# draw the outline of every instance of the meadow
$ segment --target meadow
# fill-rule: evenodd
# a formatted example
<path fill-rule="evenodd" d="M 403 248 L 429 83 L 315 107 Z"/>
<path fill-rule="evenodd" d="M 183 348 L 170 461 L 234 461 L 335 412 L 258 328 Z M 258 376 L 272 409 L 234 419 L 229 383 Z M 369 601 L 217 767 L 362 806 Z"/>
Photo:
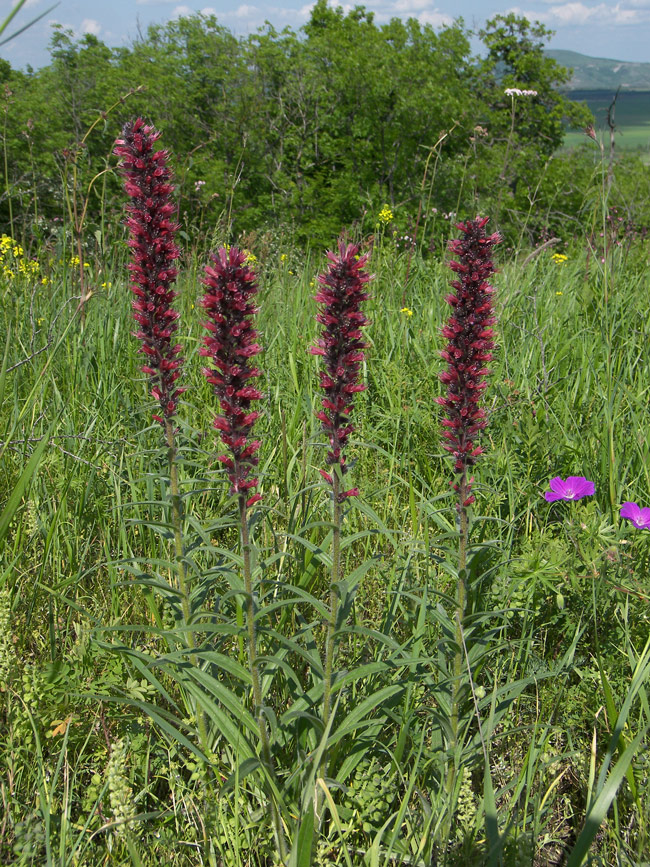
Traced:
<path fill-rule="evenodd" d="M 242 545 L 238 497 L 231 495 L 213 419 L 220 408 L 201 370 L 203 271 L 210 245 L 185 244 L 178 262 L 178 336 L 185 357 L 175 423 L 179 493 L 174 496 L 169 455 L 135 340 L 126 244 L 121 236 L 79 260 L 65 233 L 29 253 L 6 235 L 0 241 L 3 355 L 0 377 L 1 478 L 0 669 L 0 860 L 3 864 L 336 865 L 639 865 L 649 860 L 648 533 L 620 516 L 622 502 L 649 506 L 647 246 L 642 237 L 616 235 L 604 192 L 589 230 L 567 242 L 533 250 L 503 243 L 495 247 L 495 349 L 483 401 L 487 414 L 468 517 L 469 556 L 461 571 L 453 463 L 441 447 L 442 329 L 449 316 L 450 253 L 429 254 L 425 242 L 406 243 L 386 205 L 372 234 L 352 237 L 369 256 L 366 349 L 360 375 L 368 389 L 355 395 L 348 476 L 360 495 L 343 500 L 339 523 L 340 580 L 332 583 L 334 530 L 330 484 L 322 478 L 327 442 L 315 413 L 320 409 L 319 359 L 307 351 L 317 340 L 317 276 L 329 266 L 323 254 L 306 254 L 273 230 L 244 238 L 248 265 L 258 274 L 261 416 L 258 420 L 260 499 L 247 510 L 250 544 Z M 585 476 L 596 492 L 578 501 L 548 503 L 543 496 L 552 477 Z M 457 238 L 455 221 L 439 218 L 438 233 Z M 251 668 L 250 623 L 255 623 L 256 660 Z M 459 619 L 457 587 L 467 589 Z M 186 593 L 173 582 L 182 567 Z M 263 700 L 255 699 L 254 669 Z"/>
<path fill-rule="evenodd" d="M 650 92 L 633 92 L 623 91 L 618 96 L 614 110 L 614 122 L 616 126 L 615 141 L 616 149 L 638 151 L 646 163 L 650 152 Z M 596 128 L 609 136 L 607 121 L 607 111 L 615 95 L 615 90 L 610 91 L 571 91 L 571 98 L 580 102 L 585 102 L 594 116 Z M 579 131 L 568 131 L 565 137 L 564 147 L 569 148 L 578 146 L 584 137 Z"/>

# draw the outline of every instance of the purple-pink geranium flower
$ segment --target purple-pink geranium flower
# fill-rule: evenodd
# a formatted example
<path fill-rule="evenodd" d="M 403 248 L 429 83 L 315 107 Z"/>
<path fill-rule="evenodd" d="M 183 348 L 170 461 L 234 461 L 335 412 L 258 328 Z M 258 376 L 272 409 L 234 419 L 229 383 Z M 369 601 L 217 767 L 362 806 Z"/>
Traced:
<path fill-rule="evenodd" d="M 620 510 L 621 517 L 631 521 L 636 528 L 641 529 L 650 529 L 650 508 L 646 507 L 640 508 L 636 502 L 625 502 Z"/>
<path fill-rule="evenodd" d="M 551 490 L 544 493 L 545 499 L 549 502 L 553 502 L 559 500 L 565 500 L 567 501 L 578 500 L 586 496 L 594 495 L 595 491 L 595 484 L 582 476 L 568 476 L 565 482 L 561 477 L 554 477 L 549 483 Z"/>

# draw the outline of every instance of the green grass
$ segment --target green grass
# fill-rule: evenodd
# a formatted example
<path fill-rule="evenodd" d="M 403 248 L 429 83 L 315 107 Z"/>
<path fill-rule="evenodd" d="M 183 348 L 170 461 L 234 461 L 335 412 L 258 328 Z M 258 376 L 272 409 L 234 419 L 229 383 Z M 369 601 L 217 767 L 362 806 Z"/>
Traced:
<path fill-rule="evenodd" d="M 616 100 L 613 117 L 616 128 L 615 135 L 615 147 L 620 150 L 638 150 L 647 155 L 650 151 L 650 92 L 637 92 L 621 91 Z M 609 145 L 609 128 L 607 122 L 607 112 L 616 94 L 616 89 L 609 91 L 571 91 L 569 95 L 573 100 L 585 102 L 594 115 L 596 131 L 602 136 L 607 148 Z M 584 133 L 580 131 L 568 131 L 565 136 L 563 148 L 575 147 L 585 141 Z"/>
<path fill-rule="evenodd" d="M 353 480 L 362 493 L 345 518 L 345 570 L 354 580 L 340 591 L 348 622 L 339 635 L 334 724 L 330 732 L 331 778 L 320 785 L 313 776 L 325 741 L 317 723 L 330 539 L 328 494 L 319 477 L 325 450 L 314 412 L 319 400 L 316 360 L 306 352 L 316 333 L 313 280 L 324 264 L 279 247 L 261 266 L 260 322 L 266 412 L 260 424 L 263 503 L 254 522 L 265 696 L 280 790 L 276 793 L 296 864 L 560 864 L 591 851 L 594 865 L 648 861 L 648 576 L 649 535 L 618 519 L 618 506 L 627 499 L 649 506 L 647 260 L 643 249 L 615 247 L 602 263 L 579 237 L 557 265 L 548 250 L 524 264 L 525 252 L 502 259 L 497 277 L 498 347 L 486 396 L 490 422 L 481 440 L 487 452 L 478 464 L 465 640 L 473 677 L 466 680 L 459 761 L 465 771 L 452 794 L 445 790 L 456 537 L 449 462 L 439 446 L 440 338 L 450 273 L 444 262 L 396 252 L 388 238 L 373 251 L 366 391 L 357 398 Z M 163 589 L 172 565 L 165 455 L 139 366 L 121 248 L 101 271 L 94 264 L 85 327 L 74 314 L 74 275 L 55 265 L 46 288 L 25 278 L 0 283 L 6 359 L 0 381 L 1 556 L 0 594 L 0 792 L 4 809 L 0 851 L 2 864 L 273 865 L 275 859 L 267 783 L 259 766 L 246 667 L 236 512 L 215 457 L 214 400 L 200 372 L 199 260 L 183 259 L 179 282 L 187 391 L 179 415 L 186 540 L 194 586 L 193 609 L 203 637 L 200 670 L 184 652 L 178 603 Z M 578 503 L 548 505 L 542 495 L 550 476 L 573 474 L 595 480 L 596 496 Z M 207 757 L 198 738 L 197 705 L 207 717 L 211 741 Z M 314 787 L 324 792 L 325 818 L 316 831 L 312 823 Z M 126 759 L 116 767 L 108 758 L 126 745 Z"/>

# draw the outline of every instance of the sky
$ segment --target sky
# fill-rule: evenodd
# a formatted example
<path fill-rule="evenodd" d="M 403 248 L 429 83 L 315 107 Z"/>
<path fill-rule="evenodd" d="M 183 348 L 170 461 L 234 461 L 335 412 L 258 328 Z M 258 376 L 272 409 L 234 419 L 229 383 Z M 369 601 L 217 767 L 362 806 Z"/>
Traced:
<path fill-rule="evenodd" d="M 218 22 L 240 36 L 255 31 L 267 20 L 278 30 L 288 25 L 296 31 L 308 20 L 312 3 L 308 0 L 278 0 L 273 4 L 250 0 L 109 0 L 61 0 L 53 10 L 47 11 L 57 0 L 28 0 L 5 32 L 3 38 L 42 13 L 46 13 L 42 20 L 0 48 L 0 56 L 19 69 L 29 64 L 36 68 L 49 63 L 48 44 L 53 23 L 59 23 L 79 37 L 85 33 L 92 33 L 109 46 L 129 45 L 152 23 L 163 23 L 173 18 L 199 12 L 216 15 Z M 637 62 L 650 62 L 650 0 L 621 0 L 605 2 L 590 0 L 519 0 L 520 6 L 494 0 L 366 0 L 352 0 L 341 4 L 346 11 L 358 3 L 374 12 L 377 25 L 394 17 L 413 18 L 439 28 L 462 16 L 468 29 L 477 30 L 494 14 L 512 12 L 543 23 L 555 32 L 548 48 L 573 50 L 590 56 Z M 12 8 L 18 0 L 0 0 L 0 24 Z M 481 46 L 475 39 L 472 47 L 478 52 Z"/>

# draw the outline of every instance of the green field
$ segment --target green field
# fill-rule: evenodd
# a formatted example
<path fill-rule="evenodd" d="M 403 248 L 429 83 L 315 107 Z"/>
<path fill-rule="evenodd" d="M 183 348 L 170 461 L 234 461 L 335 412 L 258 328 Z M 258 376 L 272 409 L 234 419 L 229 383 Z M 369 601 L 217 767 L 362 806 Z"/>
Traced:
<path fill-rule="evenodd" d="M 314 280 L 324 264 L 284 245 L 256 246 L 262 289 L 259 299 L 265 413 L 258 423 L 262 499 L 252 519 L 260 656 L 276 783 L 270 788 L 260 758 L 250 691 L 236 506 L 215 457 L 222 448 L 212 425 L 217 405 L 201 373 L 200 275 L 205 259 L 184 251 L 178 283 L 186 392 L 178 412 L 186 560 L 190 568 L 193 653 L 179 599 L 169 588 L 175 570 L 165 449 L 140 367 L 122 246 L 117 244 L 85 269 L 93 293 L 80 320 L 69 253 L 41 253 L 38 283 L 17 268 L 21 250 L 3 241 L 4 266 L 16 276 L 0 275 L 6 358 L 0 381 L 1 481 L 4 497 L 0 648 L 1 784 L 7 811 L 0 861 L 18 865 L 276 865 L 271 806 L 276 802 L 300 865 L 484 865 L 494 845 L 505 865 L 578 863 L 590 848 L 598 864 L 638 864 L 649 858 L 648 534 L 618 516 L 626 499 L 649 505 L 647 258 L 642 248 L 613 247 L 602 263 L 583 237 L 555 257 L 550 249 L 524 264 L 525 255 L 497 249 L 497 349 L 485 398 L 490 423 L 479 439 L 486 452 L 477 465 L 467 608 L 459 741 L 450 753 L 449 705 L 458 555 L 450 461 L 440 446 L 441 347 L 451 272 L 445 262 L 401 252 L 389 233 L 372 251 L 365 391 L 356 398 L 351 481 L 361 491 L 344 518 L 342 599 L 348 607 L 336 638 L 334 705 L 327 781 L 314 784 L 315 762 L 323 736 L 319 710 L 332 542 L 328 491 L 319 474 L 325 455 L 319 421 L 318 360 L 306 352 L 317 336 Z M 542 495 L 555 475 L 584 475 L 595 482 L 595 497 L 549 505 Z M 314 830 L 312 797 L 326 786 L 328 808 Z M 462 763 L 458 787 L 447 791 L 451 763 Z"/>
<path fill-rule="evenodd" d="M 617 148 L 623 150 L 639 150 L 650 154 L 650 92 L 631 92 L 621 91 L 617 99 L 614 112 L 615 134 L 615 143 Z M 579 102 L 585 102 L 595 117 L 595 128 L 609 149 L 609 129 L 607 123 L 607 111 L 615 95 L 615 91 L 573 91 L 569 93 L 570 98 Z M 566 133 L 564 147 L 573 147 L 585 141 L 584 133 L 576 131 Z"/>

